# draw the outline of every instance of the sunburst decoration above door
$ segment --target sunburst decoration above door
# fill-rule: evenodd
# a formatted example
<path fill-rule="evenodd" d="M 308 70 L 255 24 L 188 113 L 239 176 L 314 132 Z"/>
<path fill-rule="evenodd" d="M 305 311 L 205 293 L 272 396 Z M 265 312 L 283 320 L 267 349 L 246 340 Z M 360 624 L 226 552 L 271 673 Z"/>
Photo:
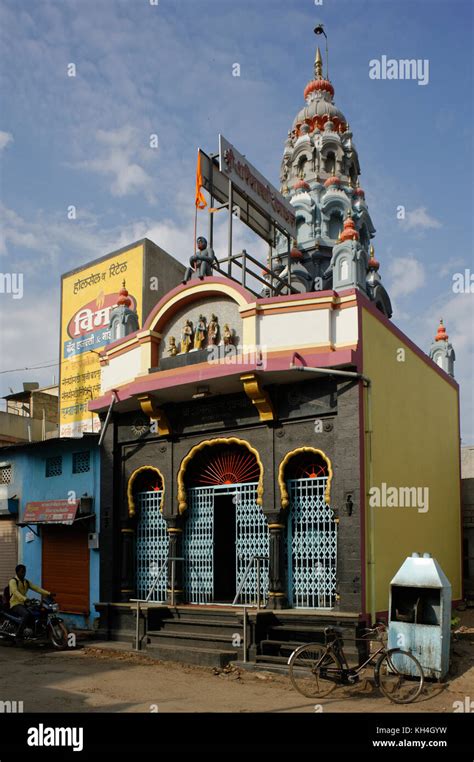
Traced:
<path fill-rule="evenodd" d="M 310 478 L 327 477 L 327 467 L 325 463 L 315 463 L 313 462 L 306 465 L 302 466 L 298 469 L 298 478 Z"/>
<path fill-rule="evenodd" d="M 259 477 L 259 467 L 253 454 L 247 451 L 238 449 L 230 449 L 219 454 L 211 454 L 201 466 L 201 473 L 197 476 L 196 481 L 202 484 L 209 485 L 220 485 L 241 483 L 257 481 Z"/>

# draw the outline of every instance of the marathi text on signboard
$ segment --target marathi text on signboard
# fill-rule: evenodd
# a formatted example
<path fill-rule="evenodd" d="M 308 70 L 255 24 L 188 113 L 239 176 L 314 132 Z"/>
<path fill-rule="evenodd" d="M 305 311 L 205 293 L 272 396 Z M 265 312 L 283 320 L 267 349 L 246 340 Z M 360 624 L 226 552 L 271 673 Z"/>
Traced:
<path fill-rule="evenodd" d="M 100 431 L 100 419 L 88 410 L 89 401 L 100 396 L 100 365 L 98 352 L 111 341 L 109 326 L 111 312 L 117 302 L 124 279 L 131 301 L 131 308 L 137 311 L 140 324 L 142 319 L 143 261 L 143 246 L 139 245 L 90 264 L 78 271 L 62 277 L 60 367 L 60 437 L 80 436 L 86 432 Z"/>
<path fill-rule="evenodd" d="M 296 238 L 296 221 L 294 209 L 287 199 L 264 177 L 253 166 L 244 156 L 221 135 L 219 135 L 219 169 L 237 188 L 248 196 L 253 202 L 257 206 L 270 217 L 292 238 Z"/>
<path fill-rule="evenodd" d="M 26 505 L 23 519 L 23 523 L 55 523 L 72 524 L 75 519 L 79 504 L 79 500 L 70 501 L 67 499 L 61 499 L 57 500 L 29 502 Z"/>

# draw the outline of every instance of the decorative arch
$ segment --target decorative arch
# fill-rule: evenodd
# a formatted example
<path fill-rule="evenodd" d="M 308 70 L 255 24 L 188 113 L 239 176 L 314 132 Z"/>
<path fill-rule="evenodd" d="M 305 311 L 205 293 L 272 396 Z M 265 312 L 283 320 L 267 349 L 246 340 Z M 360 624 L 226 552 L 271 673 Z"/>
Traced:
<path fill-rule="evenodd" d="M 329 239 L 338 241 L 339 236 L 343 229 L 343 217 L 342 212 L 338 209 L 334 209 L 331 213 L 328 220 L 327 225 L 327 234 Z"/>
<path fill-rule="evenodd" d="M 159 469 L 154 466 L 147 465 L 137 468 L 131 475 L 127 484 L 127 496 L 129 517 L 132 518 L 136 515 L 136 507 L 133 492 L 133 486 L 137 476 L 145 471 L 154 471 L 160 478 L 162 485 L 162 498 L 160 508 L 161 513 L 163 509 L 165 490 L 165 482 L 162 474 Z"/>
<path fill-rule="evenodd" d="M 346 257 L 343 257 L 340 261 L 338 267 L 339 265 L 339 280 L 342 281 L 348 280 L 349 276 L 349 266 L 348 261 Z"/>
<path fill-rule="evenodd" d="M 248 291 L 241 286 L 216 276 L 211 276 L 202 281 L 190 281 L 185 285 L 181 285 L 164 295 L 148 316 L 144 324 L 144 330 L 151 330 L 159 333 L 164 325 L 169 321 L 172 316 L 182 308 L 194 302 L 209 296 L 227 296 L 237 303 L 239 308 L 244 308 L 254 301 L 255 297 Z"/>
<path fill-rule="evenodd" d="M 304 157 L 307 162 L 311 162 L 312 158 L 312 154 L 311 151 L 306 144 L 301 144 L 296 147 L 293 153 L 292 160 L 293 167 L 296 169 L 302 157 Z"/>
<path fill-rule="evenodd" d="M 234 437 L 218 438 L 209 440 L 205 440 L 194 446 L 184 458 L 181 463 L 178 473 L 177 482 L 178 480 L 178 507 L 179 513 L 183 513 L 187 508 L 187 496 L 185 482 L 185 476 L 187 468 L 195 455 L 207 446 L 227 445 L 230 444 L 243 446 L 255 456 L 260 472 L 257 490 L 257 504 L 262 506 L 263 502 L 263 477 L 264 471 L 262 462 L 258 451 L 254 448 L 245 440 Z"/>
<path fill-rule="evenodd" d="M 328 505 L 330 504 L 330 496 L 331 484 L 333 476 L 332 464 L 329 458 L 322 450 L 311 447 L 300 447 L 288 452 L 281 462 L 278 471 L 278 481 L 281 497 L 281 504 L 283 509 L 287 508 L 289 504 L 289 498 L 285 480 L 285 469 L 291 459 L 295 456 L 306 452 L 319 455 L 326 463 L 328 468 L 328 478 L 325 493 L 325 500 Z"/>
<path fill-rule="evenodd" d="M 296 222 L 300 221 L 300 223 L 306 223 L 310 224 L 312 221 L 312 215 L 311 210 L 300 205 L 301 206 L 295 207 L 295 212 Z"/>
<path fill-rule="evenodd" d="M 340 212 L 344 216 L 347 212 L 350 206 L 346 196 L 342 197 L 327 196 L 330 194 L 326 194 L 326 195 L 321 206 L 321 210 L 325 218 L 329 219 L 330 215 L 335 211 Z"/>
<path fill-rule="evenodd" d="M 331 147 L 323 153 L 322 157 L 324 164 L 324 169 L 327 174 L 335 173 L 336 169 L 336 162 L 337 158 L 336 153 Z"/>

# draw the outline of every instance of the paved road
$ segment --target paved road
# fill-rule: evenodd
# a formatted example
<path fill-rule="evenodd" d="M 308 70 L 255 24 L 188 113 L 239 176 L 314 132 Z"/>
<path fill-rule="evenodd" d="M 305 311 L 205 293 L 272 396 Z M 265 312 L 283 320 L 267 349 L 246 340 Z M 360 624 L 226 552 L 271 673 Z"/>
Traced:
<path fill-rule="evenodd" d="M 157 662 L 140 655 L 113 652 L 96 646 L 65 652 L 54 652 L 40 648 L 29 649 L 0 645 L 0 701 L 14 700 L 23 702 L 24 712 L 151 712 L 313 712 L 317 711 L 314 700 L 306 699 L 294 691 L 286 677 L 263 672 L 258 674 L 235 670 L 216 674 L 212 668 L 192 667 L 169 662 Z M 474 644 L 471 638 L 456 644 L 455 676 L 447 686 L 430 686 L 423 700 L 407 707 L 407 711 L 452 712 L 454 701 L 465 701 L 466 696 L 474 696 Z M 323 712 L 396 712 L 400 709 L 378 693 L 369 682 L 355 688 L 338 690 L 337 695 L 320 702 Z"/>

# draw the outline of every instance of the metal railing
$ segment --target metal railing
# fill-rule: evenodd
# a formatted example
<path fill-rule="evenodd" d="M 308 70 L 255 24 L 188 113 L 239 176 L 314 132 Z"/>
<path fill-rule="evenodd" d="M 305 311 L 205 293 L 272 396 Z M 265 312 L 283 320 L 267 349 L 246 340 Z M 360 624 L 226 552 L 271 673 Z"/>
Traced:
<path fill-rule="evenodd" d="M 272 296 L 277 295 L 278 286 L 288 288 L 291 293 L 299 293 L 291 284 L 291 275 L 290 258 L 287 254 L 288 260 L 287 266 L 288 278 L 282 278 L 273 270 L 271 266 L 264 266 L 244 249 L 240 253 L 231 255 L 218 260 L 218 267 L 214 268 L 221 274 L 248 289 L 257 296 L 259 296 L 247 282 L 249 277 L 261 283 L 264 287 L 269 289 Z M 264 269 L 271 277 L 267 280 L 248 266 L 249 261 L 260 269 Z M 242 271 L 240 279 L 235 277 L 232 272 L 232 266 L 235 264 Z M 286 255 L 281 255 L 284 261 Z M 226 269 L 223 265 L 227 265 Z"/>
<path fill-rule="evenodd" d="M 260 566 L 262 561 L 267 561 L 270 559 L 265 556 L 252 556 L 249 561 L 242 579 L 239 585 L 234 599 L 232 605 L 236 605 L 238 599 L 242 592 L 246 580 L 249 574 L 252 564 L 256 563 L 256 580 L 257 602 L 257 612 L 260 611 L 260 602 L 261 598 L 260 591 Z M 247 626 L 247 620 L 248 616 L 247 609 L 247 605 L 243 604 L 243 660 L 245 664 L 248 660 Z"/>
<path fill-rule="evenodd" d="M 140 637 L 139 629 L 140 623 L 140 607 L 142 603 L 148 604 L 161 577 L 169 562 L 171 562 L 171 606 L 174 606 L 175 582 L 175 576 L 176 561 L 184 561 L 184 557 L 170 557 L 164 561 L 152 585 L 146 599 L 130 599 L 130 603 L 136 603 L 136 621 L 135 650 L 140 652 L 142 639 L 146 637 L 147 631 L 146 625 L 142 637 Z M 238 605 L 237 602 L 243 590 L 244 585 L 248 577 L 253 564 L 256 566 L 256 588 L 257 598 L 256 603 L 257 613 L 261 609 L 261 576 L 260 571 L 262 562 L 270 560 L 268 556 L 252 556 L 249 560 L 243 576 L 236 593 L 232 605 Z M 248 613 L 247 611 L 248 605 L 244 604 L 242 608 L 243 616 L 243 661 L 248 662 L 248 639 L 247 635 Z"/>
<path fill-rule="evenodd" d="M 130 602 L 136 603 L 136 626 L 135 649 L 137 651 L 141 650 L 141 643 L 146 634 L 146 628 L 141 639 L 139 635 L 140 611 L 140 605 L 143 603 L 149 603 L 152 595 L 163 573 L 169 562 L 171 562 L 171 601 L 170 605 L 174 607 L 175 585 L 175 577 L 176 561 L 184 561 L 184 558 L 178 557 L 170 557 L 165 559 L 151 587 L 146 599 L 130 599 Z"/>

